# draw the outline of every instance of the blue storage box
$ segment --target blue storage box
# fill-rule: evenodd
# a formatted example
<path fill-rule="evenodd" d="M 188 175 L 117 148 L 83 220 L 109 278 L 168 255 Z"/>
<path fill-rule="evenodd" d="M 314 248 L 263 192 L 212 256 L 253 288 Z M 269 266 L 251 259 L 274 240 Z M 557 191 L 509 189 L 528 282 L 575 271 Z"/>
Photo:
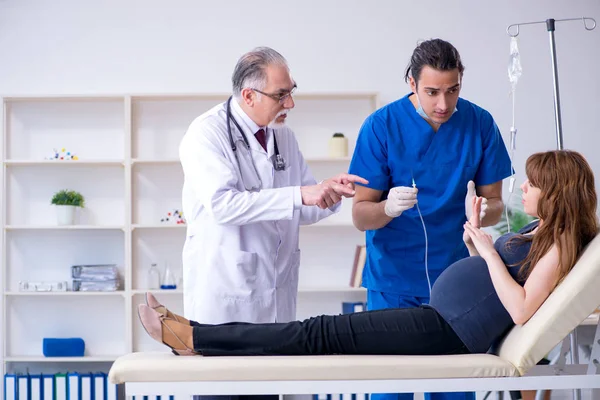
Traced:
<path fill-rule="evenodd" d="M 85 346 L 84 340 L 81 338 L 43 338 L 43 353 L 45 357 L 80 357 L 84 356 Z"/>

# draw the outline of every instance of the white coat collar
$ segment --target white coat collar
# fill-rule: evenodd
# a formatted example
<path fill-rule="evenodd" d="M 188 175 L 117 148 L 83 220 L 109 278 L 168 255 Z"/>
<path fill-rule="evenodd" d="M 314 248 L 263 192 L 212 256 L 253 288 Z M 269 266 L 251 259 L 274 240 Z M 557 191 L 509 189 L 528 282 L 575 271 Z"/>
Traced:
<path fill-rule="evenodd" d="M 270 134 L 272 130 L 265 127 L 261 127 L 254 122 L 243 110 L 236 99 L 232 97 L 231 104 L 231 108 L 235 118 L 242 121 L 241 127 L 244 129 L 249 142 L 251 149 L 258 151 L 264 151 L 264 150 L 254 135 L 260 128 L 265 129 L 268 153 L 269 155 L 273 153 L 272 146 L 270 138 Z"/>

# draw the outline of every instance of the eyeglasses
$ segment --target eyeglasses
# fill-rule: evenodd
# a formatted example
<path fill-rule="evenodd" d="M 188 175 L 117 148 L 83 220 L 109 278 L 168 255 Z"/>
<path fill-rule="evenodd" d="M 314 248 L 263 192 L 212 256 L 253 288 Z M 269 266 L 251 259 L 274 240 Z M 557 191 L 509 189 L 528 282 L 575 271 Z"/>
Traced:
<path fill-rule="evenodd" d="M 264 95 L 280 103 L 281 104 L 285 103 L 285 101 L 293 95 L 297 88 L 295 85 L 289 92 L 287 92 L 272 94 L 261 91 L 257 89 L 250 89 L 252 90 L 259 93 Z"/>

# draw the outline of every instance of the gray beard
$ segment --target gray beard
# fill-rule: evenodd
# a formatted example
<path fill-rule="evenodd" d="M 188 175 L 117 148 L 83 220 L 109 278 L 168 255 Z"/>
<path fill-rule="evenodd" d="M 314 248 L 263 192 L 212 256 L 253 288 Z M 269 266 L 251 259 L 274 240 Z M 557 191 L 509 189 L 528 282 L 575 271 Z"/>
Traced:
<path fill-rule="evenodd" d="M 286 126 L 286 124 L 285 122 L 281 123 L 279 123 L 274 120 L 275 121 L 271 121 L 268 125 L 268 128 L 275 129 L 277 129 L 282 128 Z"/>

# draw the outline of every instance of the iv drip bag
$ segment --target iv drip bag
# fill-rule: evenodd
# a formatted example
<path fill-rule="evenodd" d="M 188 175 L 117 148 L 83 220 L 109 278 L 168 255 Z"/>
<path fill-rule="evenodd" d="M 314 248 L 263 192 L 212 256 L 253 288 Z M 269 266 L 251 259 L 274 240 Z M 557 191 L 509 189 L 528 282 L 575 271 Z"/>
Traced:
<path fill-rule="evenodd" d="M 522 73 L 522 69 L 520 59 L 520 55 L 519 51 L 516 37 L 511 37 L 510 48 L 510 55 L 508 69 L 508 74 L 509 80 L 512 86 L 513 91 L 514 91 L 518 80 Z"/>

